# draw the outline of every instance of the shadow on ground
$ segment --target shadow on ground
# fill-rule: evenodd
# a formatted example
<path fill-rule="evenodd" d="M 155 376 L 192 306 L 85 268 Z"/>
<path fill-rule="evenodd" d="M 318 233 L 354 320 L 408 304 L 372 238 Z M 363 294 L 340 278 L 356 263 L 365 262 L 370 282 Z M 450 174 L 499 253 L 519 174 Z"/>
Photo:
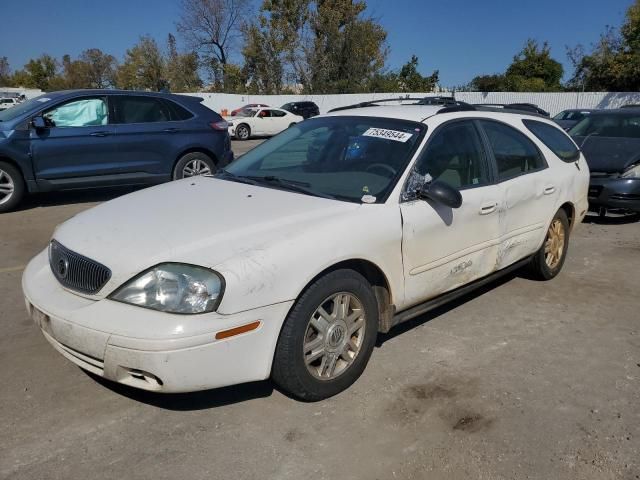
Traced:
<path fill-rule="evenodd" d="M 268 380 L 264 381 L 247 383 L 233 386 L 188 393 L 163 394 L 138 389 L 110 381 L 86 371 L 84 372 L 98 383 L 112 391 L 133 400 L 167 410 L 180 411 L 194 411 L 215 408 L 231 404 L 244 402 L 249 400 L 271 396 L 274 390 L 272 382 Z"/>
<path fill-rule="evenodd" d="M 611 215 L 603 216 L 589 214 L 584 218 L 583 223 L 591 224 L 604 225 L 620 225 L 634 223 L 640 221 L 640 214 L 635 213 L 637 214 L 633 214 L 610 216 Z"/>

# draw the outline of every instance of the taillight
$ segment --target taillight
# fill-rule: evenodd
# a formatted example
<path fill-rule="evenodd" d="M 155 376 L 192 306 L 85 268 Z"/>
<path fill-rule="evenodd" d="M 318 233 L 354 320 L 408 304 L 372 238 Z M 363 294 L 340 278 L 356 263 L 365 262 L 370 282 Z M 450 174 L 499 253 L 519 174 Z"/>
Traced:
<path fill-rule="evenodd" d="M 210 124 L 209 125 L 212 129 L 220 131 L 225 131 L 227 130 L 229 126 L 228 122 L 221 120 L 222 121 L 208 123 Z"/>

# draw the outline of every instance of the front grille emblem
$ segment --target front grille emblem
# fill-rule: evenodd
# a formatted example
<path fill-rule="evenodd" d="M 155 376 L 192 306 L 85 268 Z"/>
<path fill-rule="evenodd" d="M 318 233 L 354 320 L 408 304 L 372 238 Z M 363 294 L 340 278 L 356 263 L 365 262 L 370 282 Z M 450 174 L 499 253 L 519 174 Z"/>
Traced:
<path fill-rule="evenodd" d="M 66 257 L 61 257 L 58 262 L 57 268 L 59 277 L 63 279 L 67 277 L 69 269 L 69 262 L 67 257 L 65 256 Z"/>

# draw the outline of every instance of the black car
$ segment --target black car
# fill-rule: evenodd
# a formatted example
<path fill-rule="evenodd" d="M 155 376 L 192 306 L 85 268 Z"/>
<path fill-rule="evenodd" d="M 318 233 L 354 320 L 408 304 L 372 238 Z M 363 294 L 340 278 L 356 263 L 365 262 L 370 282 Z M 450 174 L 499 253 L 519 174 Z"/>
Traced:
<path fill-rule="evenodd" d="M 314 102 L 308 101 L 301 101 L 299 102 L 292 102 L 284 104 L 280 109 L 286 110 L 296 115 L 302 116 L 305 119 L 315 116 L 320 114 L 319 108 Z"/>
<path fill-rule="evenodd" d="M 640 212 L 640 109 L 629 109 L 604 110 L 591 113 L 568 132 L 581 148 L 589 165 L 591 173 L 589 192 L 590 209 L 605 215 L 607 211 Z"/>
<path fill-rule="evenodd" d="M 47 93 L 4 111 L 0 112 L 0 213 L 16 207 L 26 193 L 123 185 L 153 184 L 195 175 L 211 173 L 227 164 L 233 159 L 227 123 L 219 114 L 202 105 L 200 97 L 158 93 L 109 90 L 75 90 Z"/>
<path fill-rule="evenodd" d="M 578 123 L 587 116 L 598 110 L 588 109 L 569 109 L 561 112 L 554 116 L 553 120 L 564 129 L 568 130 Z"/>

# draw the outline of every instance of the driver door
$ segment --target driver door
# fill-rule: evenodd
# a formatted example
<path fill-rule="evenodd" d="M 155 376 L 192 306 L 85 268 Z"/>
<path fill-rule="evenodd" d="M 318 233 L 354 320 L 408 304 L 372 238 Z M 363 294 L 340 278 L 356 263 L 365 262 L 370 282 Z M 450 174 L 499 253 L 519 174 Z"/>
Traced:
<path fill-rule="evenodd" d="M 403 202 L 400 207 L 403 223 L 402 253 L 404 268 L 406 301 L 408 306 L 417 304 L 492 273 L 495 269 L 500 236 L 499 215 L 502 204 L 501 188 L 492 182 L 492 170 L 475 122 L 471 120 L 455 120 L 440 127 L 434 132 L 421 156 L 414 167 L 414 172 L 449 184 L 461 192 L 463 200 L 460 208 L 454 209 L 432 201 L 413 199 Z"/>

